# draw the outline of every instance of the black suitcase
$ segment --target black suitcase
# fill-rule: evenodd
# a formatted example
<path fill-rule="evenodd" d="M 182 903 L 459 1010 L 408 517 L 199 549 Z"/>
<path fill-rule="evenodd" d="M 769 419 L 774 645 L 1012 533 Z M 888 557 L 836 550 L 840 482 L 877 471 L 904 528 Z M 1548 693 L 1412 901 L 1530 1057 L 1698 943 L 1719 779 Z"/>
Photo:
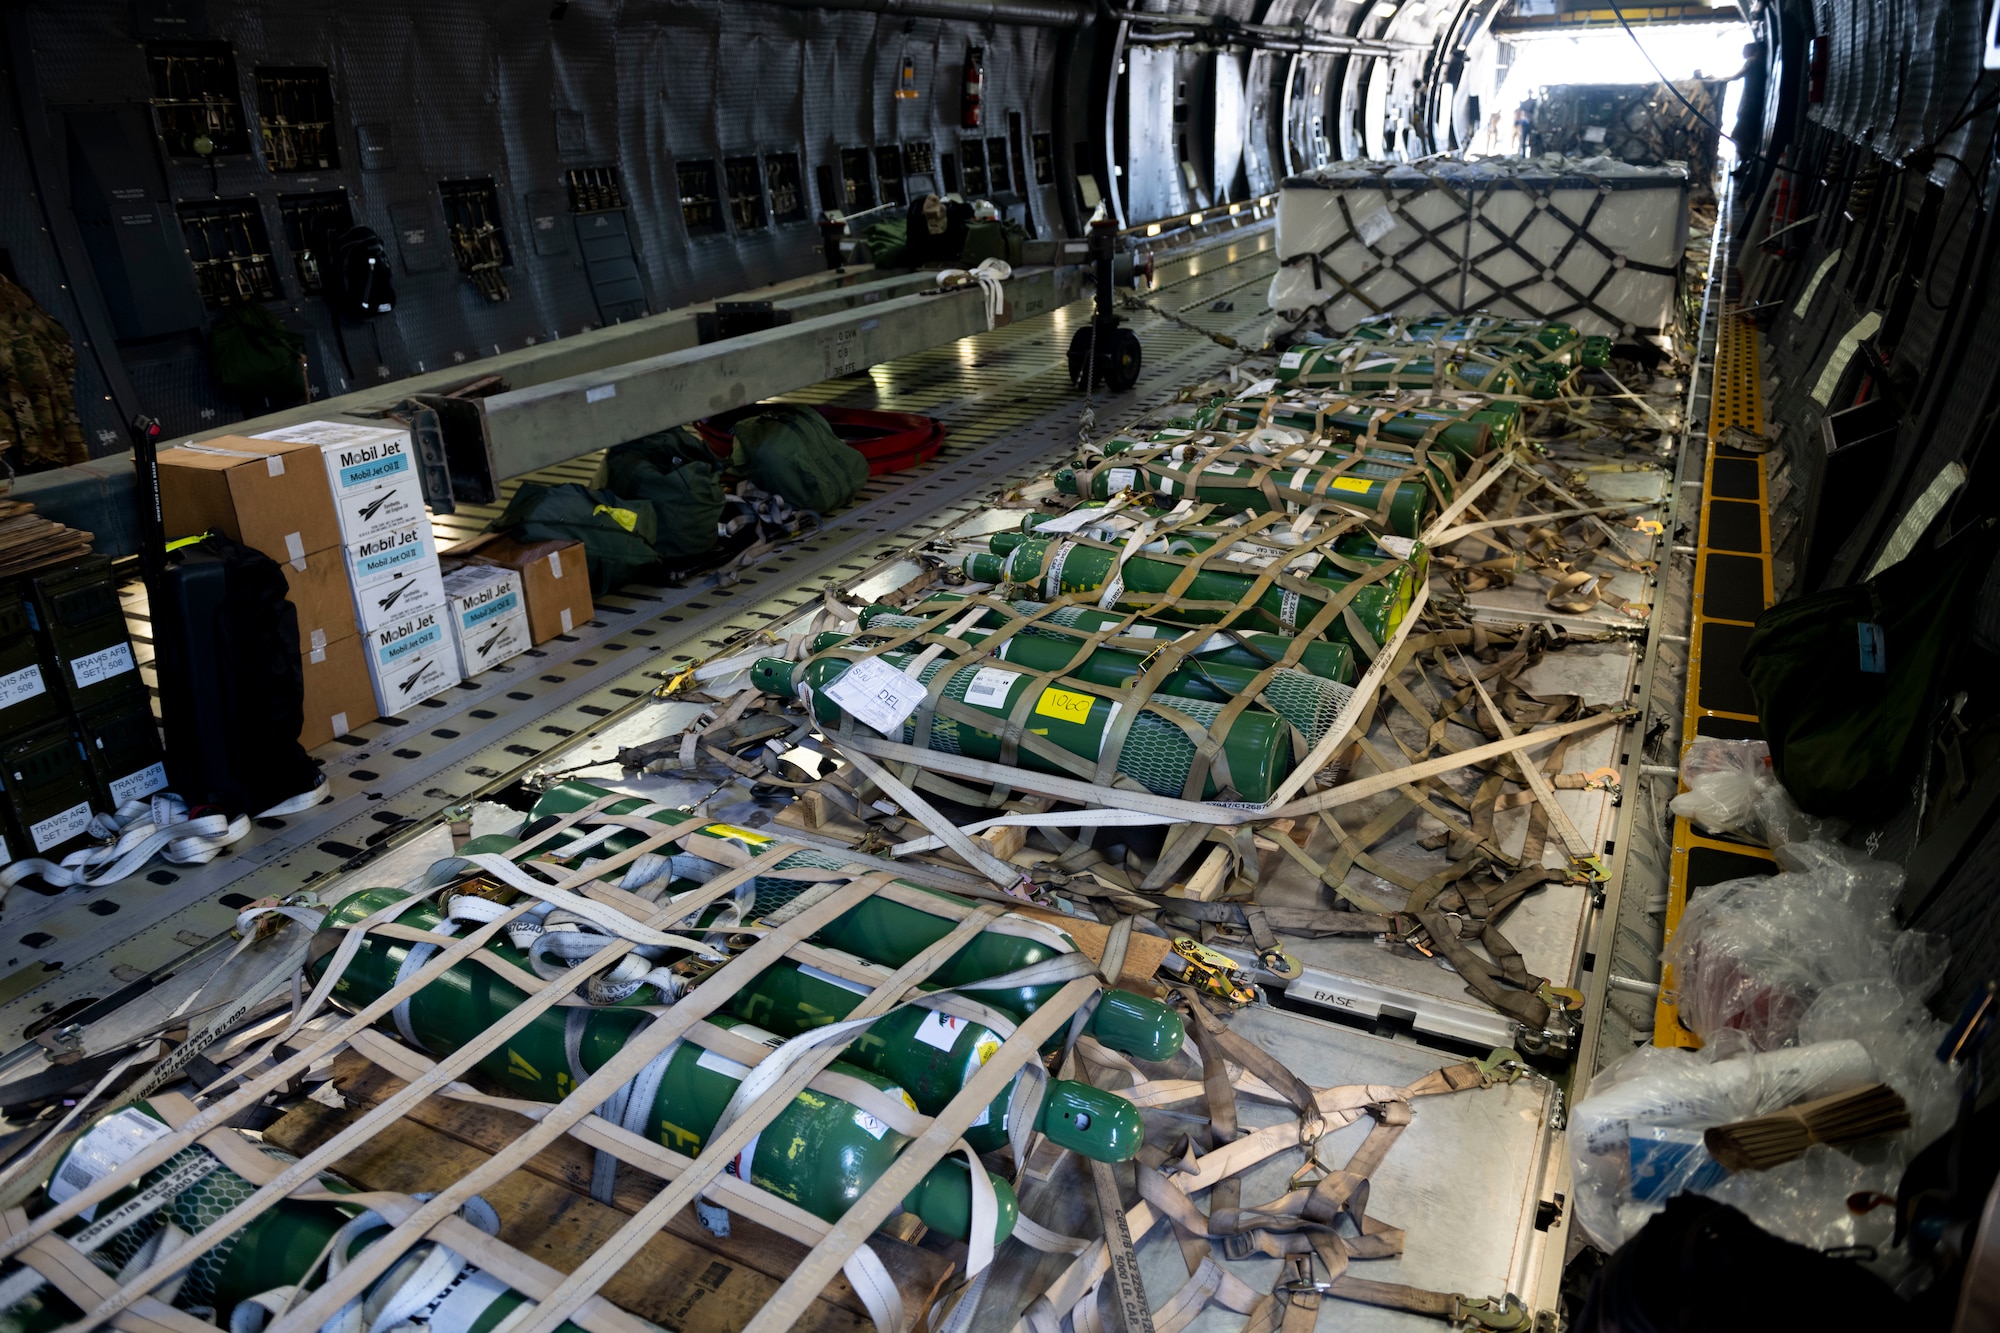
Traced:
<path fill-rule="evenodd" d="M 268 557 L 217 534 L 167 550 L 160 507 L 156 459 L 158 424 L 143 417 L 134 427 L 134 452 L 140 487 L 142 562 L 148 585 L 168 771 L 173 789 L 190 806 L 217 805 L 232 813 L 257 813 L 313 789 L 320 780 L 317 767 L 297 740 L 303 726 L 303 679 L 297 618 L 281 568 Z"/>

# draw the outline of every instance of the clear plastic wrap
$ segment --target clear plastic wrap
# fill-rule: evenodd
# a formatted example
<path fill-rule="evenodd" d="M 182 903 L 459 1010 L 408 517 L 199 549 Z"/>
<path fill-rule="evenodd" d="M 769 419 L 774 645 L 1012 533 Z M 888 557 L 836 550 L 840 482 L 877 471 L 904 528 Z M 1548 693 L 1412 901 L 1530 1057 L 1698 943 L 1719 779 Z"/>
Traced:
<path fill-rule="evenodd" d="M 1843 821 L 1819 819 L 1802 812 L 1773 775 L 1766 742 L 1700 738 L 1689 744 L 1681 762 L 1680 777 L 1688 789 L 1670 802 L 1671 812 L 1711 832 L 1746 836 L 1774 847 L 1814 839 L 1832 839 L 1846 830 Z"/>
<path fill-rule="evenodd" d="M 1905 1001 L 1920 1004 L 1941 977 L 1946 954 L 1943 940 L 1898 928 L 1889 910 L 1903 879 L 1899 866 L 1871 860 L 1834 842 L 1814 841 L 1784 845 L 1776 852 L 1783 874 L 1718 883 L 1694 895 L 1676 928 L 1666 960 L 1674 966 L 1680 1019 L 1706 1042 L 1727 1031 L 1741 1032 L 1755 1049 L 1768 1050 L 1804 1039 L 1800 1030 L 1809 1010 L 1830 987 L 1871 983 L 1870 997 L 1887 1015 Z M 1816 1037 L 1856 1035 L 1820 1024 Z"/>
<path fill-rule="evenodd" d="M 1777 1235 L 1815 1247 L 1881 1242 L 1887 1238 L 1884 1218 L 1854 1219 L 1845 1210 L 1846 1195 L 1864 1189 L 1892 1192 L 1908 1158 L 1950 1126 L 1955 1107 L 1955 1075 L 1933 1057 L 1946 1027 L 1922 1003 L 1940 981 L 1948 953 L 1942 938 L 1898 929 L 1890 910 L 1904 879 L 1899 867 L 1817 839 L 1778 847 L 1779 875 L 1720 883 L 1696 893 L 1678 924 L 1666 959 L 1674 966 L 1680 1018 L 1705 1041 L 1701 1052 L 1644 1048 L 1598 1074 L 1570 1117 L 1579 1219 L 1597 1244 L 1615 1246 L 1630 1237 L 1675 1191 L 1692 1190 L 1731 1204 Z M 1879 1080 L 1895 1089 L 1910 1107 L 1910 1129 L 1836 1150 L 1819 1145 L 1772 1170 L 1726 1175 L 1700 1145 L 1698 1131 Z"/>
<path fill-rule="evenodd" d="M 1866 1085 L 1878 1079 L 1875 1065 L 1862 1043 L 1839 1041 L 1798 1048 L 1716 1059 L 1716 1052 L 1641 1047 L 1594 1076 L 1587 1095 L 1572 1108 L 1568 1130 L 1577 1218 L 1592 1241 L 1608 1251 L 1631 1237 L 1674 1194 L 1691 1189 L 1718 1197 L 1731 1182 L 1700 1144 L 1700 1130 L 1772 1111 L 1794 1103 Z"/>
<path fill-rule="evenodd" d="M 1762 839 L 1759 805 L 1777 784 L 1771 770 L 1768 745 L 1762 741 L 1703 738 L 1692 741 L 1683 753 L 1679 777 L 1688 790 L 1675 796 L 1670 804 L 1672 813 L 1714 833 L 1732 833 Z"/>

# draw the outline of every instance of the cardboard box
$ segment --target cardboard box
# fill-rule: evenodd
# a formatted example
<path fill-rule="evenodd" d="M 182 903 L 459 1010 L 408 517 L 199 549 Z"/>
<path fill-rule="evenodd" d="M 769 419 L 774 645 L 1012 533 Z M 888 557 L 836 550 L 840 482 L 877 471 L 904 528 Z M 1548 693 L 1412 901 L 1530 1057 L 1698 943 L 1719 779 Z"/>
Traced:
<path fill-rule="evenodd" d="M 298 559 L 279 562 L 288 583 L 287 596 L 297 610 L 302 652 L 323 648 L 329 643 L 356 635 L 359 631 L 346 554 L 338 544 L 322 550 L 311 552 Z"/>
<path fill-rule="evenodd" d="M 383 715 L 397 715 L 461 681 L 458 669 L 455 644 L 444 608 L 440 607 L 409 616 L 362 636 L 377 704 Z"/>
<path fill-rule="evenodd" d="M 442 609 L 447 604 L 438 565 L 433 562 L 405 569 L 396 577 L 376 580 L 365 587 L 353 589 L 352 598 L 359 632 L 365 633 L 382 628 L 395 621 L 421 611 Z"/>
<path fill-rule="evenodd" d="M 451 607 L 454 630 L 475 630 L 483 623 L 525 615 L 521 576 L 514 570 L 492 565 L 466 565 L 443 575 L 443 588 Z"/>
<path fill-rule="evenodd" d="M 340 497 L 336 503 L 342 540 L 350 544 L 365 541 L 428 517 L 419 481 L 413 474 L 373 489 L 348 492 Z"/>
<path fill-rule="evenodd" d="M 527 543 L 499 534 L 489 534 L 452 547 L 452 555 L 477 563 L 512 569 L 521 575 L 531 636 L 536 645 L 575 630 L 592 619 L 593 611 L 586 558 L 581 542 L 557 540 Z"/>
<path fill-rule="evenodd" d="M 196 535 L 212 529 L 282 562 L 341 543 L 338 520 L 316 446 L 226 436 L 199 443 L 188 443 L 161 453 L 158 460 L 162 513 L 168 540 Z"/>
<path fill-rule="evenodd" d="M 367 492 L 408 479 L 419 479 L 408 428 L 352 422 L 312 421 L 283 427 L 252 437 L 261 440 L 281 440 L 314 445 L 321 450 L 326 474 L 335 502 L 358 492 Z"/>
<path fill-rule="evenodd" d="M 303 653 L 301 661 L 304 678 L 304 722 L 299 743 L 311 751 L 379 716 L 363 638 L 354 634 Z"/>
<path fill-rule="evenodd" d="M 454 640 L 456 659 L 461 675 L 469 679 L 527 651 L 532 645 L 526 614 L 517 614 L 467 627 L 454 624 Z"/>
<path fill-rule="evenodd" d="M 359 592 L 375 583 L 413 575 L 426 568 L 436 573 L 438 566 L 436 547 L 428 519 L 421 519 L 364 541 L 347 544 L 347 561 L 353 587 Z"/>

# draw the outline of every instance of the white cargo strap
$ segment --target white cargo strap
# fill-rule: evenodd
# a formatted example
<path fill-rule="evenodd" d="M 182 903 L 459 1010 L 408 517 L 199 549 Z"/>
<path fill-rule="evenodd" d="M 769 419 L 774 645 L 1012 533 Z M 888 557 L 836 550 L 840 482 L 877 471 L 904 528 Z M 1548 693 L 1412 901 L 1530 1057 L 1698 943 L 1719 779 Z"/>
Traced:
<path fill-rule="evenodd" d="M 393 983 L 397 986 L 405 985 L 439 950 L 439 945 L 418 943 L 408 947 L 398 969 Z M 404 1040 L 417 1050 L 429 1050 L 416 1036 L 410 1022 L 410 1006 L 416 995 L 412 994 L 395 1005 L 391 1012 L 395 1026 Z M 454 935 L 459 929 L 459 922 L 447 919 L 437 923 L 431 932 L 440 935 Z"/>
<path fill-rule="evenodd" d="M 466 1333 L 497 1297 L 511 1291 L 507 1284 L 473 1265 L 467 1258 L 442 1243 L 431 1242 L 419 1259 L 401 1264 L 361 1297 L 351 1301 L 322 1326 L 321 1333 L 383 1333 L 415 1324 L 437 1333 Z M 371 1209 L 353 1218 L 338 1231 L 324 1252 L 328 1279 L 339 1275 L 361 1238 L 374 1231 L 390 1229 L 392 1222 Z M 230 1333 L 260 1333 L 271 1317 L 290 1306 L 294 1288 L 281 1286 L 240 1305 Z M 499 1215 L 484 1199 L 474 1195 L 457 1215 L 485 1235 L 499 1235 Z M 433 1196 L 419 1193 L 411 1197 L 422 1202 Z"/>
<path fill-rule="evenodd" d="M 111 840 L 106 844 L 72 851 L 57 862 L 39 858 L 20 859 L 0 870 L 0 895 L 24 879 L 37 874 L 54 888 L 99 887 L 131 877 L 158 855 L 171 864 L 207 864 L 226 847 L 248 835 L 251 816 L 230 817 L 219 812 L 192 818 L 184 800 L 164 792 L 123 804 L 114 815 L 95 814 L 90 825 L 94 836 Z M 325 792 L 324 779 L 315 788 L 258 814 L 255 818 L 276 817 L 315 805 Z"/>
<path fill-rule="evenodd" d="M 1188 822 L 1179 816 L 1132 810 L 1108 808 L 1104 809 L 1009 814 L 962 826 L 960 832 L 970 836 L 996 827 L 1057 828 L 1088 828 L 1148 826 Z M 890 848 L 887 854 L 893 858 L 936 849 L 947 844 L 940 835 L 931 835 L 900 843 Z"/>
<path fill-rule="evenodd" d="M 476 868 L 503 883 L 597 927 L 606 934 L 641 946 L 680 949 L 718 960 L 722 954 L 700 941 L 644 926 L 613 907 L 536 879 L 517 863 L 494 853 L 476 853 L 466 856 L 447 858 L 433 864 L 431 876 L 455 877 L 467 868 Z"/>

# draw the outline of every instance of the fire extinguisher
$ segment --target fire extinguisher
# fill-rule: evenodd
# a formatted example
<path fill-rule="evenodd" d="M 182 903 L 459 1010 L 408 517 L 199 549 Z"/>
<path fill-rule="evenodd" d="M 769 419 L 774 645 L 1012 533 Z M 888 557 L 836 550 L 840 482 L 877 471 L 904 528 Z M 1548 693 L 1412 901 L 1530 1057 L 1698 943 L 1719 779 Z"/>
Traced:
<path fill-rule="evenodd" d="M 984 48 L 980 46 L 969 46 L 964 63 L 964 86 L 962 108 L 962 129 L 976 129 L 981 126 L 983 112 Z"/>

